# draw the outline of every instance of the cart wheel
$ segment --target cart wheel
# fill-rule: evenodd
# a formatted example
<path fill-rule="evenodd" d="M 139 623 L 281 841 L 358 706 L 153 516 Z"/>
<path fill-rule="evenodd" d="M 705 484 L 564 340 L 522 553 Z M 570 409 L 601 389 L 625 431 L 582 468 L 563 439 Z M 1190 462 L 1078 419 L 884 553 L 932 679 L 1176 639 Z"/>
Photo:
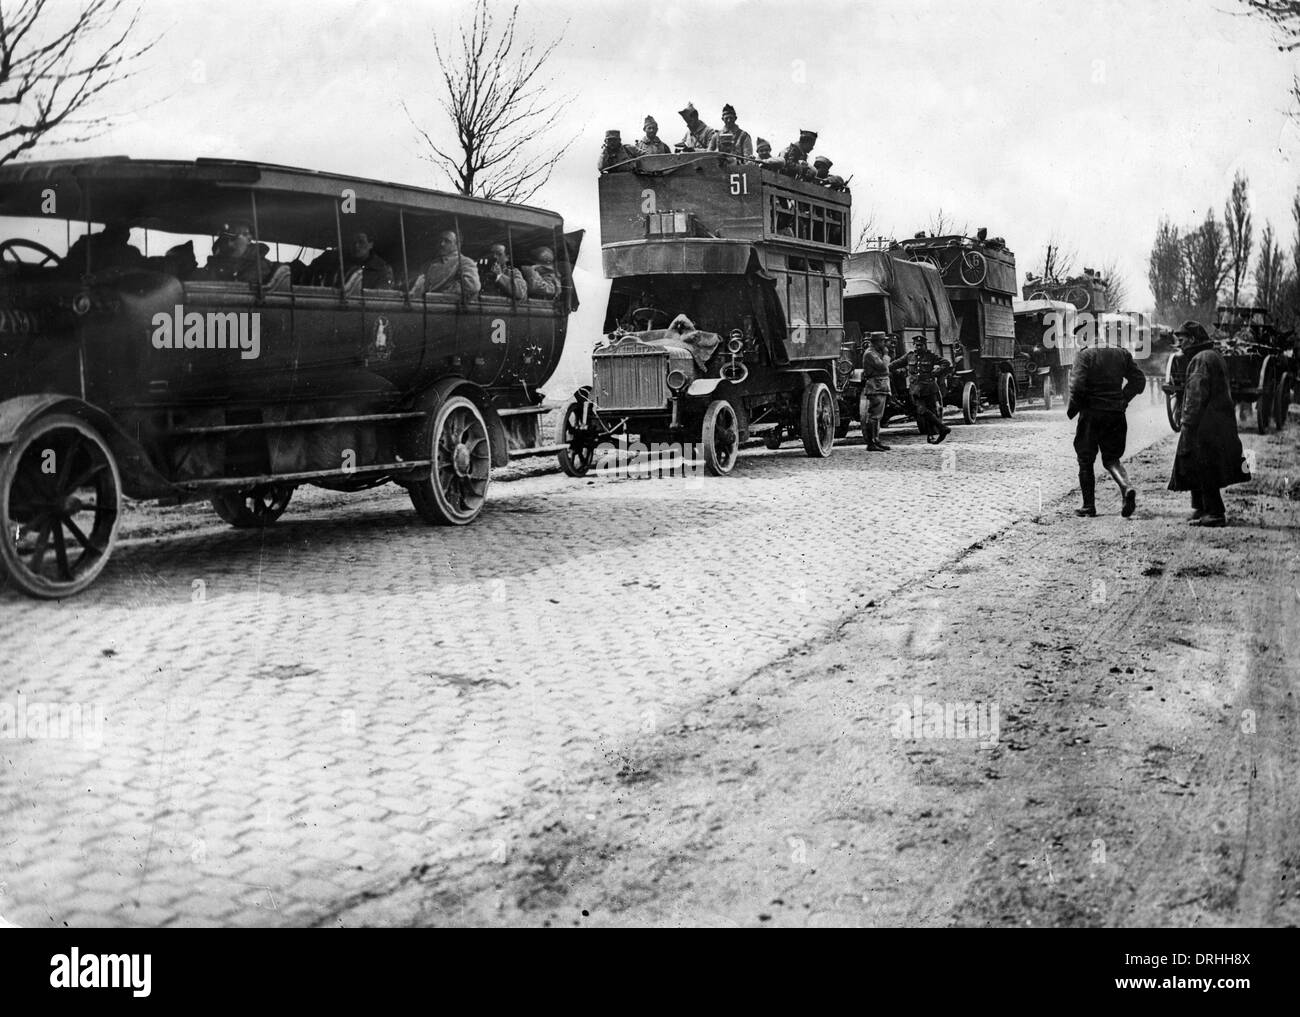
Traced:
<path fill-rule="evenodd" d="M 230 525 L 237 528 L 260 528 L 268 526 L 277 521 L 286 510 L 294 490 L 293 485 L 277 484 L 260 484 L 249 490 L 236 492 L 226 491 L 217 492 L 211 499 L 211 503 L 218 516 Z"/>
<path fill-rule="evenodd" d="M 557 453 L 557 460 L 564 473 L 572 477 L 583 477 L 589 472 L 594 456 L 595 446 L 587 442 L 580 446 L 575 444 L 575 436 L 581 426 L 582 416 L 582 404 L 575 399 L 562 406 L 556 438 L 556 444 L 563 444 L 567 447 Z"/>
<path fill-rule="evenodd" d="M 961 398 L 961 410 L 964 423 L 973 424 L 977 421 L 980 408 L 980 397 L 977 385 L 972 381 L 967 381 L 963 387 Z"/>
<path fill-rule="evenodd" d="M 1291 372 L 1284 372 L 1277 385 L 1274 404 L 1273 419 L 1276 429 L 1281 433 L 1287 422 L 1288 412 L 1292 399 L 1294 381 Z"/>
<path fill-rule="evenodd" d="M 770 450 L 774 450 L 779 448 L 782 442 L 785 429 L 783 425 L 777 424 L 766 433 L 763 440 L 766 448 Z"/>
<path fill-rule="evenodd" d="M 980 286 L 984 281 L 987 275 L 987 263 L 983 255 L 975 251 L 970 251 L 963 255 L 959 265 L 959 273 L 963 281 L 967 286 L 974 287 Z"/>
<path fill-rule="evenodd" d="M 1051 410 L 1053 405 L 1053 383 L 1050 374 L 1042 376 L 1042 382 L 1043 402 L 1045 410 Z"/>
<path fill-rule="evenodd" d="M 1181 431 L 1181 406 L 1182 398 L 1181 393 L 1166 393 L 1166 408 L 1168 421 L 1171 428 L 1175 432 Z"/>
<path fill-rule="evenodd" d="M 1255 402 L 1254 413 L 1257 432 L 1262 435 L 1266 433 L 1268 428 L 1270 404 L 1272 400 L 1272 393 L 1261 392 Z"/>
<path fill-rule="evenodd" d="M 739 429 L 735 411 L 729 401 L 721 399 L 712 401 L 706 409 L 702 427 L 702 439 L 706 472 L 715 476 L 724 476 L 730 473 L 738 457 L 739 449 Z"/>
<path fill-rule="evenodd" d="M 1002 417 L 1007 418 L 1014 417 L 1017 403 L 1015 380 L 1011 372 L 1004 371 L 1000 374 L 998 390 L 999 400 L 999 407 Z"/>
<path fill-rule="evenodd" d="M 421 429 L 419 448 L 431 461 L 428 477 L 407 486 L 410 498 L 418 514 L 427 522 L 440 525 L 464 525 L 473 521 L 484 507 L 490 482 L 491 455 L 487 429 L 478 407 L 465 396 L 452 396 L 441 403 L 432 417 Z"/>
<path fill-rule="evenodd" d="M 833 447 L 836 423 L 834 398 L 829 387 L 823 382 L 816 382 L 805 389 L 803 394 L 800 431 L 806 456 L 817 458 L 824 458 L 830 455 Z"/>
<path fill-rule="evenodd" d="M 1256 427 L 1259 434 L 1266 434 L 1275 396 L 1275 372 L 1273 356 L 1269 356 L 1264 359 L 1260 372 L 1256 399 L 1254 408 Z"/>
<path fill-rule="evenodd" d="M 86 422 L 72 415 L 52 414 L 28 423 L 0 457 L 0 568 L 25 595 L 49 600 L 74 595 L 89 586 L 104 568 L 114 545 L 121 501 L 120 475 L 111 451 L 98 432 Z"/>

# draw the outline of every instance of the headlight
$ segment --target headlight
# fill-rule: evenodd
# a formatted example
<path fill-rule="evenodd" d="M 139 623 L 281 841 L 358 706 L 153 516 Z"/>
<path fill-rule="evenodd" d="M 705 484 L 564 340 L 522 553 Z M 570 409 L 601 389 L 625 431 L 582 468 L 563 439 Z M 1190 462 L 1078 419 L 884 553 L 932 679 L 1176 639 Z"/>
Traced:
<path fill-rule="evenodd" d="M 670 390 L 676 394 L 681 392 L 685 388 L 688 383 L 688 379 L 684 371 L 680 369 L 673 369 L 667 374 L 666 383 Z"/>

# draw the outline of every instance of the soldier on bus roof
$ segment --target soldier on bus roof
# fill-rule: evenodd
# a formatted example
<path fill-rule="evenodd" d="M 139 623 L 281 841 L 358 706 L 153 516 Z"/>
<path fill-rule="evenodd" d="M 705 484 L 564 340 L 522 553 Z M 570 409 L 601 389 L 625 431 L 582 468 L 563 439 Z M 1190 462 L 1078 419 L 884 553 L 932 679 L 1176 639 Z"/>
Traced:
<path fill-rule="evenodd" d="M 722 110 L 723 131 L 732 135 L 732 153 L 746 159 L 752 159 L 754 155 L 752 139 L 748 132 L 740 128 L 737 123 L 737 115 L 733 105 L 725 104 Z M 716 140 L 713 147 L 717 147 Z"/>
<path fill-rule="evenodd" d="M 837 175 L 830 174 L 829 170 L 833 163 L 828 157 L 823 155 L 817 157 L 814 161 L 816 181 L 821 184 L 833 190 L 845 190 L 845 179 Z"/>
<path fill-rule="evenodd" d="M 636 141 L 633 147 L 638 155 L 669 154 L 671 150 L 668 145 L 658 137 L 658 125 L 653 116 L 647 115 L 643 124 L 644 136 Z"/>
<path fill-rule="evenodd" d="M 687 106 L 679 112 L 687 126 L 687 131 L 677 148 L 682 151 L 706 151 L 717 147 L 717 131 L 706 124 L 700 119 L 698 112 L 692 103 L 688 102 Z"/>
<path fill-rule="evenodd" d="M 801 179 L 815 179 L 815 173 L 809 166 L 807 160 L 816 142 L 818 136 L 816 132 L 801 129 L 799 140 L 786 147 L 782 154 L 782 158 L 784 165 L 784 172 Z"/>

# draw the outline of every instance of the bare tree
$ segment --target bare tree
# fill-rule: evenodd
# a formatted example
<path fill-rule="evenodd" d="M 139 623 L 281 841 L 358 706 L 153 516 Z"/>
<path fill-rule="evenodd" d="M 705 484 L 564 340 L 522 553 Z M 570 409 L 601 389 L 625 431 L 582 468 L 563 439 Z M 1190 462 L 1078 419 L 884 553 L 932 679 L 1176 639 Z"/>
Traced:
<path fill-rule="evenodd" d="M 1155 299 L 1157 317 L 1170 321 L 1176 317 L 1180 306 L 1184 301 L 1188 291 L 1182 240 L 1179 229 L 1166 219 L 1161 218 L 1148 262 L 1148 282 Z"/>
<path fill-rule="evenodd" d="M 1048 281 L 1058 281 L 1067 278 L 1071 270 L 1076 256 L 1074 250 L 1064 251 L 1059 243 L 1049 242 L 1045 251 L 1041 279 Z"/>
<path fill-rule="evenodd" d="M 1229 275 L 1227 240 L 1223 229 L 1210 210 L 1201 226 L 1187 234 L 1182 240 L 1188 283 L 1188 300 L 1197 314 L 1204 316 L 1212 315 L 1220 292 Z"/>
<path fill-rule="evenodd" d="M 968 231 L 968 224 L 963 224 L 960 229 L 956 229 L 956 220 L 940 208 L 931 217 L 928 228 L 930 233 L 935 236 L 958 235 L 966 235 Z"/>
<path fill-rule="evenodd" d="M 422 127 L 403 100 L 402 107 L 427 149 L 422 157 L 433 164 L 459 193 L 512 202 L 526 201 L 547 183 L 556 165 L 578 135 L 561 144 L 550 143 L 556 117 L 573 99 L 552 89 L 546 65 L 562 41 L 564 31 L 548 42 L 517 35 L 517 3 L 500 26 L 484 0 L 476 0 L 470 23 L 459 27 L 457 40 L 447 45 L 434 36 L 433 48 L 441 76 L 442 93 L 436 100 L 455 134 L 455 145 L 440 140 L 442 132 Z"/>
<path fill-rule="evenodd" d="M 1245 13 L 1263 18 L 1271 22 L 1274 27 L 1279 40 L 1278 49 L 1282 52 L 1290 52 L 1300 49 L 1300 0 L 1240 0 L 1246 9 Z M 1292 97 L 1300 103 L 1300 78 L 1293 75 Z"/>
<path fill-rule="evenodd" d="M 1232 302 L 1235 307 L 1239 302 L 1241 283 L 1247 279 L 1253 244 L 1253 223 L 1249 200 L 1247 178 L 1239 171 L 1234 179 L 1229 200 L 1225 207 L 1225 216 L 1229 273 L 1232 285 Z"/>
<path fill-rule="evenodd" d="M 873 208 L 860 211 L 861 219 L 853 251 L 863 251 L 868 245 L 881 239 L 876 233 L 877 223 L 875 210 Z"/>
<path fill-rule="evenodd" d="M 1126 280 L 1120 271 L 1118 257 L 1110 257 L 1103 262 L 1098 270 L 1099 275 L 1105 280 L 1108 293 L 1111 310 L 1119 310 L 1123 309 L 1128 300 L 1129 294 Z"/>
<path fill-rule="evenodd" d="M 139 9 L 126 7 L 126 0 L 86 0 L 76 5 L 38 0 L 5 1 L 0 7 L 0 132 L 0 165 L 11 161 L 44 141 L 53 142 L 63 128 L 75 128 L 78 141 L 100 132 L 113 121 L 110 116 L 92 111 L 103 94 L 131 77 L 136 60 L 153 47 L 157 39 L 136 43 Z"/>
<path fill-rule="evenodd" d="M 1254 277 L 1256 292 L 1256 303 L 1276 314 L 1280 298 L 1287 280 L 1288 272 L 1283 252 L 1274 235 L 1271 223 L 1266 223 L 1262 231 L 1260 250 Z"/>

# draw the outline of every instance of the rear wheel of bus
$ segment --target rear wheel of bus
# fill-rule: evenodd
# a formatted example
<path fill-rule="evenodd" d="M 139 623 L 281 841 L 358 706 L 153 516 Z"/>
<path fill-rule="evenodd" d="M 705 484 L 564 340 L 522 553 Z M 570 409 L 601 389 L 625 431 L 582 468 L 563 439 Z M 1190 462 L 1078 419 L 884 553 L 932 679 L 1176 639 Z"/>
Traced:
<path fill-rule="evenodd" d="M 431 460 L 427 477 L 407 485 L 411 501 L 421 519 L 437 525 L 465 525 L 475 520 L 485 504 L 490 483 L 491 457 L 488 430 L 481 412 L 471 399 L 454 394 L 443 401 L 421 427 L 419 443 L 420 456 Z"/>

